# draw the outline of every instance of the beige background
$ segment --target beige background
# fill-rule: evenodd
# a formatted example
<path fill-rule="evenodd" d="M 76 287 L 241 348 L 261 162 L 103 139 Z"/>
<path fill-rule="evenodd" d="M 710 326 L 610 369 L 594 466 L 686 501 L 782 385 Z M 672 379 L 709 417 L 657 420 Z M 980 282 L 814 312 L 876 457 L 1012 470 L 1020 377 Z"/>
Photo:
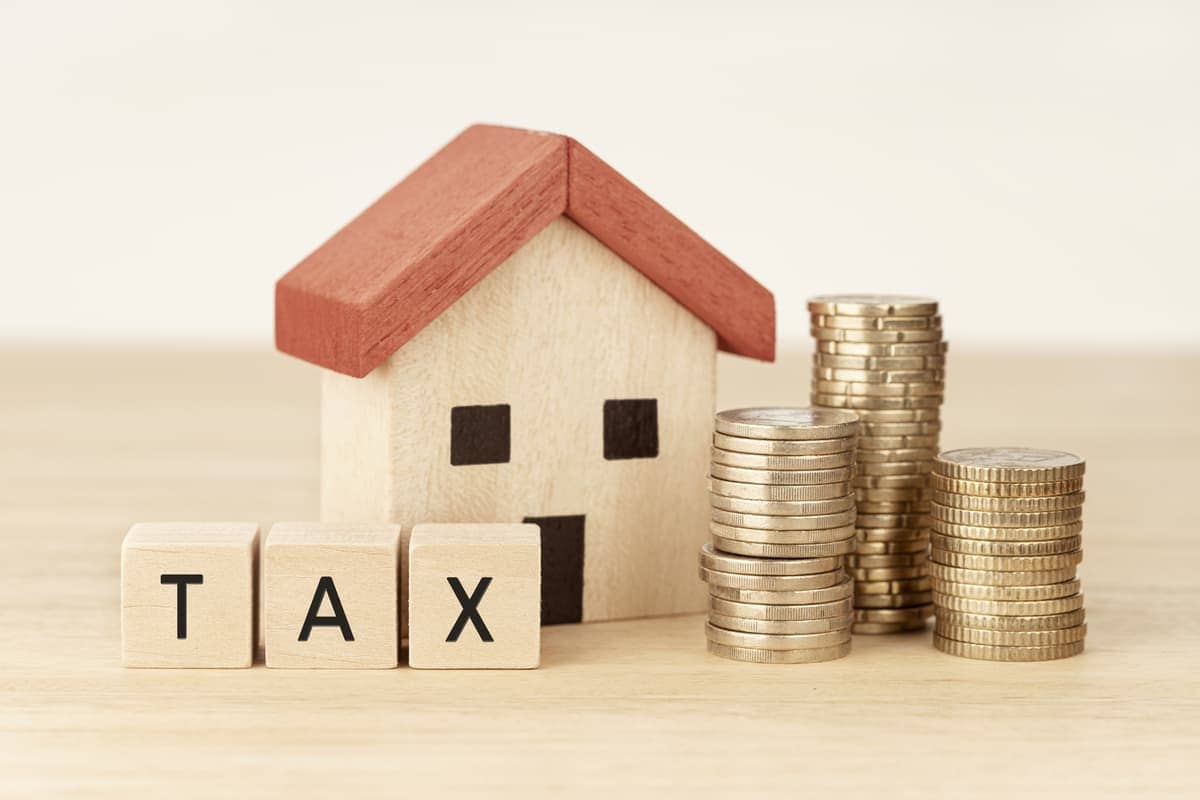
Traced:
<path fill-rule="evenodd" d="M 17 291 L 0 292 L 0 338 L 270 341 L 272 281 L 465 125 L 480 120 L 559 130 L 576 136 L 778 293 L 781 337 L 799 343 L 806 335 L 803 296 L 816 291 L 888 290 L 933 292 L 943 299 L 955 343 L 1030 348 L 1150 349 L 1164 345 L 1200 346 L 1200 316 L 1192 313 L 1200 248 L 1193 226 L 1200 213 L 1199 3 L 1150 0 L 1001 3 L 954 0 L 807 2 L 560 2 L 315 1 L 8 0 L 0 5 L 0 94 L 5 98 L 0 170 L 0 272 Z"/>

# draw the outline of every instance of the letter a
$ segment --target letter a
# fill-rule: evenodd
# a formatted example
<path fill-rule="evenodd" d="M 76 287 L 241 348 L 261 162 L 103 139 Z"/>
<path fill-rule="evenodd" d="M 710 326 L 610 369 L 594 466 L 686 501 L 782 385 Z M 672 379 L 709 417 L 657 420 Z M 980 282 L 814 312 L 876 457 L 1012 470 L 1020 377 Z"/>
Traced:
<path fill-rule="evenodd" d="M 339 627 L 345 641 L 354 641 L 354 637 L 332 578 L 327 575 L 320 578 L 309 608 L 298 641 L 308 641 L 313 626 L 334 626 Z M 332 616 L 319 616 L 319 611 L 323 600 L 327 595 L 332 612 Z"/>

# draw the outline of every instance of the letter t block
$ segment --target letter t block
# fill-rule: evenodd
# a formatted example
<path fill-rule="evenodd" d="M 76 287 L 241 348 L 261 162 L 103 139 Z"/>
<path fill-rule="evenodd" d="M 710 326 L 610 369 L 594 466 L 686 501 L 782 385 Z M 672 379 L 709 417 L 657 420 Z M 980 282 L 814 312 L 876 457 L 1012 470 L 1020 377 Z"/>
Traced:
<path fill-rule="evenodd" d="M 256 580 L 259 527 L 253 523 L 187 523 L 144 523 L 133 525 L 122 542 L 121 594 L 122 660 L 125 667 L 178 667 L 245 668 L 252 666 L 256 642 Z"/>
<path fill-rule="evenodd" d="M 529 524 L 424 524 L 413 527 L 409 552 L 409 665 L 418 668 L 537 668 L 540 658 L 541 551 L 539 526 Z"/>

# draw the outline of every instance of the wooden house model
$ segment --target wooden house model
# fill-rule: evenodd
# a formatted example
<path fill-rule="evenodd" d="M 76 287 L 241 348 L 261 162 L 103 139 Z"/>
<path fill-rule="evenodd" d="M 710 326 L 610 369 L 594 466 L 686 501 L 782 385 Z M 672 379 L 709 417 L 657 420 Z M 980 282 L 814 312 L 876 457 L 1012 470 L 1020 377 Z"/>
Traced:
<path fill-rule="evenodd" d="M 717 349 L 768 361 L 774 357 L 774 301 L 771 293 L 579 143 L 561 135 L 477 125 L 462 133 L 284 276 L 275 287 L 277 348 L 323 368 L 321 439 L 321 515 L 325 521 L 394 521 L 407 533 L 415 523 L 535 521 L 542 530 L 543 622 L 547 624 L 677 613 L 702 609 L 705 589 L 696 576 L 696 551 L 709 534 L 706 492 Z"/>

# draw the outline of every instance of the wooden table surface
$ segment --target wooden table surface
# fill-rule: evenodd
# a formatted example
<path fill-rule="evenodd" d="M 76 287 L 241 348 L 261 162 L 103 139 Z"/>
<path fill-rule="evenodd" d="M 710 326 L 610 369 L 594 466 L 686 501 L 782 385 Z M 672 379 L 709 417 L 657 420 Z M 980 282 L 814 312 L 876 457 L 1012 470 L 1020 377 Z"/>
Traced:
<path fill-rule="evenodd" d="M 131 521 L 160 519 L 305 519 L 317 514 L 317 370 L 272 353 L 237 351 L 124 351 L 10 348 L 0 352 L 0 563 L 0 797 L 388 796 L 429 788 L 496 795 L 651 793 L 746 796 L 752 788 L 792 798 L 827 789 L 875 797 L 1040 794 L 1195 796 L 1200 738 L 1200 534 L 1195 523 L 1200 433 L 1200 357 L 1054 358 L 952 354 L 943 445 L 1025 444 L 1073 450 L 1088 458 L 1084 582 L 1090 628 L 1084 656 L 1039 664 L 997 664 L 953 658 L 933 650 L 929 634 L 856 638 L 848 659 L 819 665 L 757 666 L 707 656 L 699 615 L 546 629 L 542 669 L 516 672 L 364 672 L 123 670 L 119 665 L 119 542 Z M 719 405 L 805 401 L 807 355 L 798 354 L 771 366 L 724 360 Z"/>

